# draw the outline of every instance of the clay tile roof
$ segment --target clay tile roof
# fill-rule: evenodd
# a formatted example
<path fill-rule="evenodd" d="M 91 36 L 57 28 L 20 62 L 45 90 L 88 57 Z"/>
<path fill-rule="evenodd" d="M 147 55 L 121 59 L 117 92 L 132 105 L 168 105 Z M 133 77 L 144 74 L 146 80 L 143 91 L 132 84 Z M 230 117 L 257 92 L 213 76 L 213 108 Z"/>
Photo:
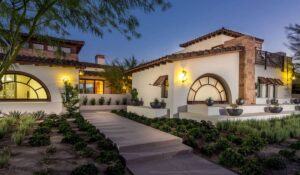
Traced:
<path fill-rule="evenodd" d="M 180 43 L 180 47 L 186 47 L 195 43 L 208 39 L 212 37 L 216 37 L 215 36 L 223 34 L 224 35 L 230 36 L 234 38 L 240 37 L 242 36 L 246 36 L 246 34 L 245 34 L 231 30 L 227 29 L 223 27 L 223 28 L 220 29 L 215 31 L 199 37 L 194 39 L 181 44 Z M 257 40 L 262 42 L 263 40 L 264 39 L 259 39 L 261 38 L 253 37 Z"/>
<path fill-rule="evenodd" d="M 196 51 L 184 53 L 180 53 L 168 55 L 162 57 L 148 62 L 142 64 L 127 71 L 125 72 L 129 74 L 136 72 L 156 66 L 158 66 L 162 64 L 170 63 L 176 61 L 184 60 L 187 59 L 196 58 L 214 55 L 222 53 L 225 53 L 239 51 L 245 50 L 243 46 L 231 46 L 233 47 L 220 48 L 208 50 L 200 51 Z"/>
<path fill-rule="evenodd" d="M 84 68 L 88 67 L 97 68 L 102 68 L 106 66 L 93 63 L 76 61 L 74 60 L 70 60 L 55 58 L 57 59 L 52 58 L 42 57 L 30 56 L 18 55 L 16 59 L 15 63 L 23 64 L 26 65 L 31 64 L 39 66 L 56 66 L 69 67 Z M 4 55 L 5 54 L 0 53 L 0 59 L 2 59 Z"/>

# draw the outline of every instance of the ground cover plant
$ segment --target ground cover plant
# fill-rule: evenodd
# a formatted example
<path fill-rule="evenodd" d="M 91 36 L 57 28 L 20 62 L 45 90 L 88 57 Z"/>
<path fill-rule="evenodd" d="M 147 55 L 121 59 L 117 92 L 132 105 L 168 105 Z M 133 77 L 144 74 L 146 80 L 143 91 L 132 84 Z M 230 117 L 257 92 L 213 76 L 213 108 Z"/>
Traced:
<path fill-rule="evenodd" d="M 119 111 L 111 111 L 119 115 L 144 124 L 183 138 L 184 143 L 192 147 L 203 156 L 212 161 L 222 165 L 238 173 L 247 175 L 256 174 L 254 175 L 265 174 L 295 174 L 300 171 L 300 161 L 299 157 L 300 153 L 300 116 L 296 115 L 280 119 L 263 120 L 259 121 L 254 120 L 244 121 L 226 121 L 220 122 L 214 125 L 210 122 L 205 121 L 197 122 L 192 120 L 171 118 L 159 118 L 151 119 L 121 110 Z"/>

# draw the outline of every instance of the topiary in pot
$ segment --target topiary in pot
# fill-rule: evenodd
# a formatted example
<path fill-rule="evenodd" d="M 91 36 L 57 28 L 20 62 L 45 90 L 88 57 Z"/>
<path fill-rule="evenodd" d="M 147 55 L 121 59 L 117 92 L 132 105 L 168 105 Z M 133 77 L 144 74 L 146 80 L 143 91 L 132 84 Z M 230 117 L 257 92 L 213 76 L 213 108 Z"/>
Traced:
<path fill-rule="evenodd" d="M 213 106 L 214 102 L 212 98 L 210 96 L 206 101 L 207 106 Z"/>
<path fill-rule="evenodd" d="M 162 99 L 160 103 L 161 103 L 161 108 L 166 108 L 166 102 Z"/>
<path fill-rule="evenodd" d="M 275 105 L 273 105 L 268 108 L 269 110 L 269 112 L 274 113 L 281 113 L 283 109 L 282 107 L 277 104 Z"/>
<path fill-rule="evenodd" d="M 127 98 L 125 96 L 122 100 L 122 105 L 127 105 Z"/>
<path fill-rule="evenodd" d="M 94 99 L 93 97 L 90 101 L 90 105 L 95 105 L 96 103 L 95 97 Z"/>
<path fill-rule="evenodd" d="M 155 98 L 153 103 L 152 101 L 150 104 L 151 107 L 157 109 L 157 108 L 161 108 L 161 104 L 157 98 Z"/>
<path fill-rule="evenodd" d="M 275 98 L 274 98 L 270 100 L 270 103 L 273 105 L 278 105 L 278 100 Z"/>
<path fill-rule="evenodd" d="M 112 99 L 110 97 L 107 102 L 107 105 L 111 105 L 111 103 Z"/>
<path fill-rule="evenodd" d="M 82 99 L 82 105 L 85 105 L 83 106 L 87 105 L 88 101 L 87 95 L 86 97 L 85 95 Z"/>
<path fill-rule="evenodd" d="M 104 97 L 100 97 L 98 101 L 99 105 L 104 105 L 105 101 L 105 98 Z"/>

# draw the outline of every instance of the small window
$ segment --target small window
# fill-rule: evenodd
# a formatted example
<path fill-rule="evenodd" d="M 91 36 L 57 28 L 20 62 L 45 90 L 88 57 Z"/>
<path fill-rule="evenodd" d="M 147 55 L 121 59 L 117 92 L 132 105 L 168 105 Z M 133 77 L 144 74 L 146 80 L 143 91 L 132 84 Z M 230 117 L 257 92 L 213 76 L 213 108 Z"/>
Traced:
<path fill-rule="evenodd" d="M 70 52 L 71 54 L 71 48 L 63 47 L 61 48 L 62 52 L 69 54 Z"/>
<path fill-rule="evenodd" d="M 79 90 L 80 93 L 83 94 L 104 94 L 104 81 L 100 80 L 86 79 L 80 79 Z"/>
<path fill-rule="evenodd" d="M 47 46 L 47 50 L 50 51 L 56 52 L 58 49 L 58 47 L 56 46 Z"/>

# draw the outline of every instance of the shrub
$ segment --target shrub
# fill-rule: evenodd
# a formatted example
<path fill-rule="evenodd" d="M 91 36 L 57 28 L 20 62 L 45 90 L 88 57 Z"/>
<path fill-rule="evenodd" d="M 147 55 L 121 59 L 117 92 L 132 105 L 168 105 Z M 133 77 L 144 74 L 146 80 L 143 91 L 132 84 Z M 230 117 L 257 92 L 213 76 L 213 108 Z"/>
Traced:
<path fill-rule="evenodd" d="M 7 132 L 8 132 L 9 128 L 8 122 L 4 119 L 0 119 L 0 138 L 3 138 Z"/>
<path fill-rule="evenodd" d="M 41 171 L 37 171 L 33 172 L 33 175 L 49 175 L 48 170 L 39 170 Z"/>
<path fill-rule="evenodd" d="M 123 98 L 122 100 L 122 104 L 125 105 L 127 105 L 127 98 Z"/>
<path fill-rule="evenodd" d="M 41 126 L 37 128 L 34 132 L 34 133 L 45 134 L 49 134 L 51 130 L 52 129 L 48 126 Z"/>
<path fill-rule="evenodd" d="M 106 170 L 106 173 L 109 175 L 124 175 L 125 173 L 125 168 L 123 164 L 119 161 L 113 164 L 108 166 Z"/>
<path fill-rule="evenodd" d="M 76 144 L 77 142 L 81 142 L 82 140 L 78 135 L 73 132 L 68 132 L 68 134 L 67 132 L 61 142 L 63 143 L 72 144 Z"/>
<path fill-rule="evenodd" d="M 1 168 L 5 167 L 8 163 L 11 156 L 11 155 L 10 151 L 8 147 L 5 147 L 1 149 L 0 152 L 0 168 Z"/>
<path fill-rule="evenodd" d="M 268 168 L 278 170 L 286 168 L 286 160 L 285 162 L 284 158 L 279 155 L 272 155 L 272 156 L 265 158 L 263 161 L 264 166 Z"/>
<path fill-rule="evenodd" d="M 300 150 L 300 141 L 295 142 L 297 143 L 292 143 L 289 147 L 295 150 Z"/>
<path fill-rule="evenodd" d="M 201 152 L 205 155 L 210 157 L 211 156 L 215 153 L 216 149 L 214 144 L 210 144 L 206 145 L 201 148 Z"/>
<path fill-rule="evenodd" d="M 262 175 L 263 173 L 263 169 L 261 165 L 261 164 L 254 160 L 251 160 L 249 161 L 243 166 L 242 167 L 240 170 L 241 172 L 241 174 L 246 175 Z"/>
<path fill-rule="evenodd" d="M 107 105 L 111 105 L 111 98 L 109 98 L 107 102 Z"/>
<path fill-rule="evenodd" d="M 78 104 L 80 101 L 78 94 L 79 94 L 78 89 L 77 87 L 72 85 L 70 82 L 66 81 L 64 81 L 64 87 L 62 92 L 61 93 L 62 103 L 66 110 L 68 114 L 69 115 L 74 114 L 77 110 L 78 112 L 79 106 Z"/>
<path fill-rule="evenodd" d="M 294 150 L 283 149 L 285 150 L 281 150 L 279 151 L 279 155 L 280 155 L 290 160 L 295 160 L 296 158 L 296 151 Z"/>
<path fill-rule="evenodd" d="M 216 150 L 221 151 L 222 151 L 228 148 L 229 146 L 230 148 L 229 141 L 223 138 L 221 138 L 217 140 L 215 144 L 215 146 Z"/>
<path fill-rule="evenodd" d="M 117 147 L 116 146 L 111 140 L 107 139 L 102 139 L 104 140 L 100 140 L 97 142 L 98 148 L 105 150 L 117 150 Z"/>
<path fill-rule="evenodd" d="M 226 138 L 231 142 L 237 145 L 241 145 L 243 143 L 243 139 L 233 134 L 229 134 L 229 136 L 228 134 Z"/>
<path fill-rule="evenodd" d="M 228 148 L 223 152 L 222 152 L 219 158 L 219 160 L 221 164 L 226 166 L 229 167 L 241 167 L 244 163 L 244 159 L 242 155 L 235 150 L 230 148 Z"/>
<path fill-rule="evenodd" d="M 188 137 L 183 139 L 183 143 L 187 145 L 192 147 L 193 148 L 197 148 L 198 146 L 197 142 L 196 142 L 195 138 L 191 137 Z"/>
<path fill-rule="evenodd" d="M 258 136 L 251 135 L 247 137 L 246 137 L 243 143 L 243 146 L 249 148 L 252 152 L 260 150 L 265 144 L 265 142 L 262 138 Z"/>
<path fill-rule="evenodd" d="M 212 132 L 204 134 L 204 140 L 207 142 L 211 142 L 216 140 L 217 138 L 217 137 L 216 133 Z"/>
<path fill-rule="evenodd" d="M 105 101 L 105 98 L 104 97 L 100 97 L 98 100 L 99 105 L 104 105 Z"/>
<path fill-rule="evenodd" d="M 86 97 L 85 95 L 82 99 L 82 105 L 85 105 L 83 106 L 87 105 L 88 101 L 87 95 Z"/>
<path fill-rule="evenodd" d="M 87 147 L 87 144 L 85 142 L 81 141 L 79 142 L 77 142 L 74 146 L 75 150 L 78 151 L 79 151 Z"/>
<path fill-rule="evenodd" d="M 94 164 L 85 164 L 87 165 L 83 165 L 79 167 L 78 167 L 71 172 L 71 175 L 97 175 L 99 172 L 97 168 Z"/>
<path fill-rule="evenodd" d="M 114 162 L 118 160 L 119 160 L 119 156 L 118 152 L 114 151 L 104 151 L 100 153 L 100 157 L 99 158 L 101 163 L 109 163 Z"/>
<path fill-rule="evenodd" d="M 43 146 L 50 145 L 50 136 L 47 134 L 43 134 L 35 133 L 29 140 L 29 144 L 32 146 Z"/>
<path fill-rule="evenodd" d="M 20 145 L 21 145 L 25 137 L 25 133 L 23 132 L 18 131 L 14 132 L 11 136 L 11 139 L 15 144 Z"/>
<path fill-rule="evenodd" d="M 164 131 L 165 132 L 171 132 L 171 127 L 165 124 L 164 124 L 160 126 L 159 129 L 160 130 Z"/>
<path fill-rule="evenodd" d="M 14 110 L 14 111 L 9 112 L 7 116 L 10 117 L 11 117 L 19 119 L 22 115 L 23 114 L 19 111 Z"/>
<path fill-rule="evenodd" d="M 42 120 L 46 115 L 47 114 L 43 111 L 36 111 L 38 112 L 33 112 L 32 115 L 33 118 L 35 118 L 35 120 Z"/>
<path fill-rule="evenodd" d="M 201 132 L 200 128 L 193 128 L 188 130 L 188 135 L 189 135 L 195 138 L 200 138 L 201 136 Z"/>
<path fill-rule="evenodd" d="M 82 149 L 78 152 L 80 156 L 85 157 L 91 157 L 94 153 L 93 149 L 88 147 L 86 147 Z"/>
<path fill-rule="evenodd" d="M 120 105 L 120 100 L 116 100 L 116 105 Z"/>
<path fill-rule="evenodd" d="M 95 105 L 96 103 L 95 97 L 94 99 L 93 97 L 90 101 L 90 105 Z"/>

